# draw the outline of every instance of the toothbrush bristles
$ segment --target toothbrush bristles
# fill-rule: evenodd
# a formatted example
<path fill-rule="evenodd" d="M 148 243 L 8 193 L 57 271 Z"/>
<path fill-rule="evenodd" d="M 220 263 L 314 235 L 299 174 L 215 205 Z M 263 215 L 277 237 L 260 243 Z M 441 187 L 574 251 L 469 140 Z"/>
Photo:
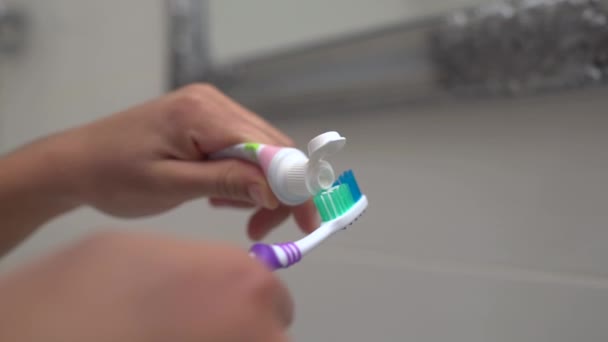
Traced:
<path fill-rule="evenodd" d="M 320 215 L 323 222 L 326 222 L 334 219 L 342 215 L 350 209 L 361 197 L 361 192 L 352 170 L 348 170 L 340 175 L 331 188 L 320 193 L 313 198 L 314 203 Z"/>

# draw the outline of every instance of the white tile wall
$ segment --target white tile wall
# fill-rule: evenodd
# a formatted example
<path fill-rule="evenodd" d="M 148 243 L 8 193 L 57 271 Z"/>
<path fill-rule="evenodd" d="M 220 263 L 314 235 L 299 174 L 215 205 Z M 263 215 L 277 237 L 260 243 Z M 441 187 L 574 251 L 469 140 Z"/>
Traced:
<path fill-rule="evenodd" d="M 1 113 L 3 117 L 3 141 L 9 145 L 18 144 L 40 135 L 93 119 L 160 93 L 163 88 L 165 60 L 164 19 L 160 1 L 134 0 L 125 1 L 31 0 L 18 0 L 18 4 L 24 7 L 31 23 L 27 50 L 21 57 L 3 60 L 0 66 Z"/>
<path fill-rule="evenodd" d="M 371 208 L 361 222 L 326 243 L 296 268 L 280 274 L 291 287 L 297 304 L 297 320 L 292 332 L 296 341 L 394 341 L 533 342 L 608 341 L 608 263 L 608 182 L 604 181 L 608 170 L 606 99 L 603 89 L 586 93 L 510 101 L 463 104 L 440 104 L 431 108 L 414 107 L 385 113 L 357 113 L 352 116 L 293 118 L 275 122 L 304 146 L 309 138 L 327 129 L 337 129 L 349 138 L 346 150 L 335 160 L 339 168 L 353 167 L 365 192 L 370 196 Z M 7 150 L 42 134 L 93 119 L 161 93 L 163 74 L 163 30 L 160 2 L 139 1 L 20 0 L 34 9 L 34 34 L 30 52 L 21 60 L 0 65 L 0 150 Z M 41 253 L 101 226 L 120 224 L 145 227 L 190 238 L 220 238 L 247 246 L 242 229 L 247 214 L 208 210 L 200 200 L 167 214 L 148 220 L 121 223 L 89 210 L 76 211 L 50 223 L 13 254 L 0 262 L 0 270 L 13 267 L 35 254 Z M 292 222 L 271 237 L 276 240 L 297 236 Z"/>

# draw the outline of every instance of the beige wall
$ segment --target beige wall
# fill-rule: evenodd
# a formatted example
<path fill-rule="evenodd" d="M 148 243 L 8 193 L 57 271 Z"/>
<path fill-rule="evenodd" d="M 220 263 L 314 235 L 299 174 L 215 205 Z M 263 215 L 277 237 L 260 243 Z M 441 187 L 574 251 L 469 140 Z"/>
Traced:
<path fill-rule="evenodd" d="M 541 342 L 606 341 L 608 337 L 608 248 L 608 182 L 604 181 L 608 170 L 608 118 L 604 114 L 608 101 L 601 91 L 540 99 L 464 104 L 445 104 L 427 108 L 405 108 L 388 112 L 350 114 L 344 113 L 328 118 L 303 117 L 275 122 L 304 146 L 309 138 L 324 130 L 337 129 L 349 139 L 346 150 L 335 160 L 339 168 L 353 167 L 364 190 L 372 202 L 363 220 L 336 236 L 296 267 L 280 274 L 290 285 L 297 304 L 297 319 L 293 332 L 296 341 L 430 341 L 497 342 L 528 341 Z M 162 12 L 158 2 L 140 1 L 21 0 L 33 8 L 35 28 L 30 52 L 21 61 L 0 63 L 0 148 L 4 151 L 40 135 L 98 117 L 162 92 L 163 68 Z M 243 235 L 244 213 L 209 210 L 202 200 L 152 219 L 126 222 L 114 220 L 84 208 L 51 223 L 0 264 L 2 270 L 99 227 L 116 224 L 153 229 L 194 239 L 218 238 L 249 246 Z M 280 240 L 297 236 L 292 222 L 271 238 Z M 221 53 L 234 54 L 227 46 Z"/>

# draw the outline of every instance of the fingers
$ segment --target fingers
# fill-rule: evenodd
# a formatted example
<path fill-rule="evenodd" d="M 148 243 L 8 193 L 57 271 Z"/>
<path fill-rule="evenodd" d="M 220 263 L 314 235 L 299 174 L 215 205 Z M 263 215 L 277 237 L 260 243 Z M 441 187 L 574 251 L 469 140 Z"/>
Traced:
<path fill-rule="evenodd" d="M 280 282 L 274 300 L 276 311 L 279 321 L 283 328 L 289 327 L 292 323 L 294 319 L 294 304 L 291 296 L 287 288 Z"/>
<path fill-rule="evenodd" d="M 279 207 L 279 202 L 269 188 L 261 170 L 252 166 L 232 160 L 228 161 L 207 162 L 199 164 L 186 163 L 170 171 L 181 185 L 180 189 L 189 189 L 192 197 L 209 196 L 214 197 L 208 202 L 215 207 L 250 208 L 257 206 L 264 208 L 253 215 L 248 226 L 249 236 L 255 240 L 260 239 L 288 218 L 292 208 L 295 220 L 303 232 L 307 233 L 312 231 L 320 224 L 314 204 L 310 201 L 296 208 Z M 293 140 L 273 126 L 261 117 L 245 108 L 211 85 L 200 84 L 186 87 L 178 91 L 181 95 L 176 96 L 179 110 L 173 111 L 179 115 L 172 117 L 179 127 L 178 131 L 188 136 L 179 139 L 189 145 L 188 151 L 199 151 L 193 155 L 202 156 L 238 142 L 256 142 L 281 146 L 294 146 Z"/>
<path fill-rule="evenodd" d="M 209 202 L 212 207 L 221 208 L 230 207 L 228 208 L 247 209 L 251 209 L 256 207 L 255 204 L 243 201 L 234 200 L 215 197 L 209 198 Z"/>
<path fill-rule="evenodd" d="M 247 230 L 249 238 L 255 241 L 263 239 L 271 230 L 279 225 L 287 219 L 291 212 L 291 208 L 285 206 L 281 206 L 274 210 L 270 210 L 263 208 L 257 211 L 249 220 Z"/>
<path fill-rule="evenodd" d="M 286 333 L 282 332 L 282 333 L 277 334 L 274 338 L 269 341 L 270 342 L 286 342 L 291 341 L 291 340 Z"/>
<path fill-rule="evenodd" d="M 320 226 L 320 216 L 317 209 L 312 200 L 309 200 L 303 204 L 292 209 L 294 218 L 296 222 L 302 231 L 307 234 L 310 233 Z"/>
<path fill-rule="evenodd" d="M 250 219 L 248 226 L 248 235 L 253 240 L 259 240 L 265 237 L 271 230 L 275 228 L 287 219 L 292 212 L 295 220 L 295 221 L 305 235 L 310 233 L 320 226 L 320 220 L 318 212 L 313 202 L 309 201 L 301 205 L 293 208 L 289 207 L 281 206 L 277 209 L 273 210 L 263 209 L 257 211 Z M 248 202 L 219 198 L 211 198 L 209 201 L 210 205 L 217 208 L 253 209 L 257 206 Z"/>
<path fill-rule="evenodd" d="M 246 277 L 240 277 L 236 282 L 248 292 L 252 294 L 252 299 L 260 306 L 259 317 L 262 318 L 266 312 L 271 314 L 271 320 L 266 322 L 272 325 L 269 330 L 273 330 L 277 328 L 281 331 L 291 325 L 294 319 L 294 302 L 287 287 L 266 265 L 251 257 L 247 254 L 246 256 L 248 265 L 253 266 L 247 268 L 248 270 Z"/>
<path fill-rule="evenodd" d="M 195 162 L 168 160 L 158 164 L 160 179 L 165 182 L 170 181 L 167 185 L 171 190 L 187 198 L 212 197 L 228 200 L 248 203 L 270 209 L 277 208 L 280 204 L 269 187 L 261 170 L 255 166 L 241 160 L 224 160 L 205 162 Z"/>
<path fill-rule="evenodd" d="M 297 224 L 305 235 L 310 233 L 320 226 L 320 219 L 317 209 L 312 201 L 308 201 L 297 207 L 290 208 L 282 206 L 275 210 L 260 210 L 255 213 L 250 220 L 248 227 L 248 234 L 252 240 L 260 240 L 265 236 L 274 228 L 282 223 L 292 213 Z M 210 198 L 209 202 L 211 206 L 218 208 L 252 209 L 257 206 L 248 202 L 219 198 Z"/>
<path fill-rule="evenodd" d="M 280 131 L 271 125 L 265 120 L 263 118 L 247 109 L 217 89 L 216 92 L 217 100 L 228 108 L 232 110 L 234 114 L 245 119 L 248 123 L 257 128 L 270 138 L 268 141 L 258 141 L 264 143 L 273 144 L 281 146 L 287 146 L 292 147 L 294 144 L 292 140 Z"/>
<path fill-rule="evenodd" d="M 259 116 L 248 110 L 211 85 L 203 84 L 193 84 L 185 87 L 177 91 L 173 98 L 177 108 L 172 111 L 177 114 L 172 118 L 180 127 L 179 132 L 194 132 L 195 139 L 200 143 L 202 150 L 208 153 L 213 152 L 222 146 L 242 142 L 254 142 L 284 146 L 293 146 L 293 141 L 288 137 Z"/>

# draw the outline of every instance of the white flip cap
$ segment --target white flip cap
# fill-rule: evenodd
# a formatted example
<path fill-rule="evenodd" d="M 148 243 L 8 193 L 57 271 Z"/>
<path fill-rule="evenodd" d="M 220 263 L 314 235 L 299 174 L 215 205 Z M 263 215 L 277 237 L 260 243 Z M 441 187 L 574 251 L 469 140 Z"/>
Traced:
<path fill-rule="evenodd" d="M 330 131 L 319 135 L 311 140 L 308 145 L 308 153 L 309 159 L 313 162 L 320 161 L 326 157 L 336 153 L 343 148 L 346 142 L 346 138 L 342 137 L 339 133 L 334 131 Z"/>
<path fill-rule="evenodd" d="M 346 138 L 342 137 L 338 132 L 330 131 L 317 136 L 310 141 L 308 147 L 309 161 L 306 174 L 306 183 L 310 193 L 315 194 L 322 190 L 330 188 L 335 180 L 335 174 L 332 166 L 323 159 L 336 153 L 342 149 L 346 142 Z"/>
<path fill-rule="evenodd" d="M 346 139 L 336 132 L 332 131 L 321 134 L 309 142 L 308 147 L 309 156 L 308 157 L 301 151 L 294 148 L 286 148 L 281 150 L 274 158 L 268 171 L 268 175 L 271 187 L 281 202 L 291 205 L 298 205 L 309 199 L 311 195 L 315 195 L 323 190 L 329 189 L 333 184 L 335 180 L 335 174 L 331 165 L 323 159 L 335 153 L 344 147 Z"/>

